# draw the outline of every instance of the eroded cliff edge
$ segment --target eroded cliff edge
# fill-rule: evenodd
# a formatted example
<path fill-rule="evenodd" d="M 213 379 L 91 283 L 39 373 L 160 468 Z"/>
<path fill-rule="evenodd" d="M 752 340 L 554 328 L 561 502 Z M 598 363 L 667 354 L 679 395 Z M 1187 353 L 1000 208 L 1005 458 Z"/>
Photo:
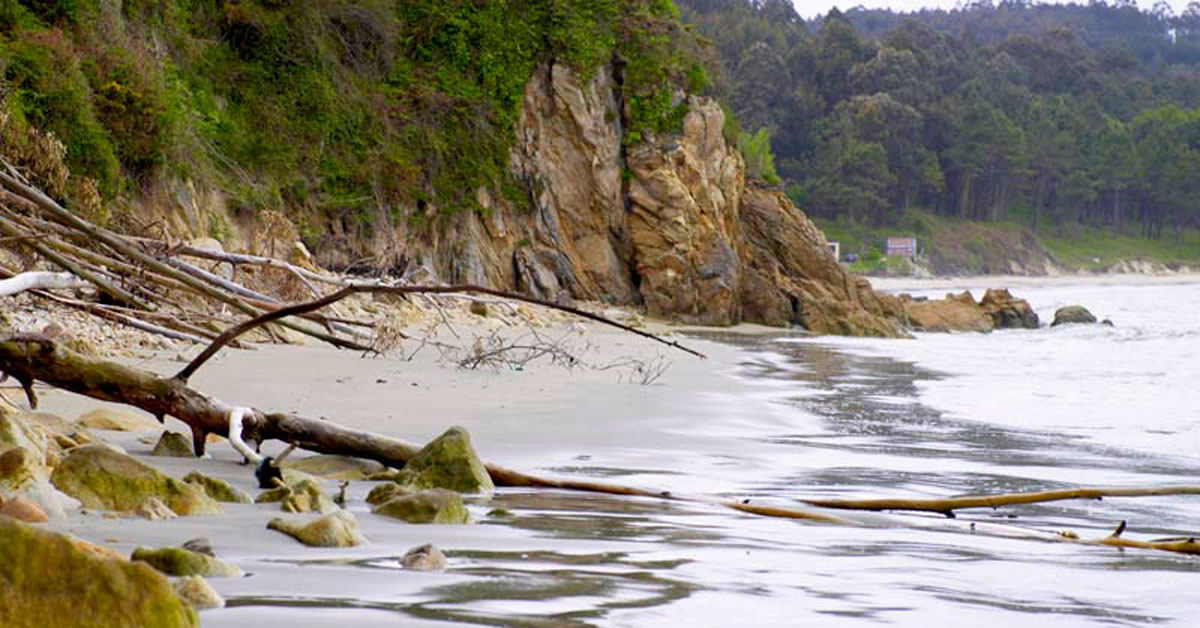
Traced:
<path fill-rule="evenodd" d="M 652 316 L 705 325 L 728 325 L 743 322 L 802 326 L 816 333 L 888 336 L 902 335 L 901 326 L 865 280 L 849 274 L 829 255 L 823 234 L 784 195 L 746 183 L 741 155 L 724 137 L 725 115 L 713 100 L 689 96 L 681 131 L 628 146 L 622 144 L 624 115 L 619 78 L 610 66 L 585 81 L 563 64 L 549 64 L 537 72 L 525 91 L 523 112 L 510 162 L 514 175 L 527 184 L 531 198 L 525 204 L 481 188 L 476 194 L 483 212 L 456 214 L 447 224 L 418 228 L 404 224 L 377 236 L 376 254 L 389 255 L 409 275 L 519 289 L 549 299 L 580 299 L 641 306 Z M 320 260 L 337 265 L 345 252 L 335 248 L 317 251 Z"/>

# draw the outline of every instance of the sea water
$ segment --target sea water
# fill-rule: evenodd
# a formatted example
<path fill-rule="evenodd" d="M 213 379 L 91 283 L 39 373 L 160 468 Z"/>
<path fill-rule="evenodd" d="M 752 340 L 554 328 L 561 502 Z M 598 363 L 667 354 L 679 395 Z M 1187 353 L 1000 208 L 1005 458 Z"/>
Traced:
<path fill-rule="evenodd" d="M 406 573 L 397 560 L 414 538 L 413 526 L 380 523 L 367 531 L 372 543 L 345 554 L 296 549 L 286 556 L 233 556 L 252 576 L 235 581 L 214 580 L 230 606 L 202 617 L 211 626 L 273 625 L 730 626 L 1194 626 L 1200 622 L 1200 558 L 1154 551 L 1116 549 L 1009 536 L 1002 531 L 1073 532 L 1083 538 L 1104 537 L 1125 520 L 1125 537 L 1143 539 L 1200 534 L 1200 497 L 1118 498 L 963 511 L 952 521 L 937 515 L 890 515 L 858 525 L 830 525 L 752 516 L 705 503 L 502 488 L 491 500 L 471 502 L 477 526 L 421 526 L 419 538 L 445 549 L 451 565 L 439 573 Z M 934 497 L 1075 487 L 1200 484 L 1200 282 L 1115 280 L 1012 285 L 1047 321 L 1058 306 L 1080 303 L 1115 324 L 960 334 L 921 334 L 911 341 L 814 337 L 794 332 L 706 335 L 743 348 L 734 361 L 718 365 L 727 384 L 685 395 L 671 388 L 670 373 L 653 390 L 657 402 L 581 396 L 579 402 L 612 408 L 612 424 L 562 427 L 572 419 L 522 407 L 517 425 L 543 425 L 535 432 L 486 431 L 505 417 L 493 416 L 473 427 L 478 442 L 514 441 L 507 463 L 544 474 L 661 488 L 680 494 L 789 507 L 813 497 Z M 938 286 L 933 297 L 947 290 L 999 285 L 995 280 L 975 285 Z M 518 440 L 538 437 L 538 447 L 520 449 Z M 625 398 L 650 399 L 632 388 Z"/>

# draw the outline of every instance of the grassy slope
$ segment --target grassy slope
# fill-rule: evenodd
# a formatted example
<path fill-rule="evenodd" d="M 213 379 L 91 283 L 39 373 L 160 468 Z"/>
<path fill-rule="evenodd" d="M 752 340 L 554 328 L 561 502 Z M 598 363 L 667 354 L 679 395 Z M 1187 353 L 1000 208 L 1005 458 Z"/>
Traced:
<path fill-rule="evenodd" d="M 1037 234 L 1017 222 L 988 223 L 942 217 L 918 210 L 910 210 L 896 227 L 871 227 L 863 225 L 848 225 L 821 218 L 815 220 L 831 241 L 840 241 L 842 254 L 857 252 L 863 260 L 851 266 L 854 271 L 871 274 L 904 273 L 906 265 L 873 256 L 871 250 L 881 251 L 888 236 L 912 236 L 917 238 L 924 262 L 937 274 L 1001 274 L 1014 272 L 1010 260 L 1027 269 L 1036 269 L 1042 260 L 1048 260 L 1067 271 L 1093 271 L 1106 269 L 1119 260 L 1146 260 L 1171 266 L 1200 266 L 1200 230 L 1183 231 L 1178 240 L 1172 235 L 1156 240 L 1095 228 L 1075 228 L 1069 233 L 1057 230 L 1046 230 Z"/>

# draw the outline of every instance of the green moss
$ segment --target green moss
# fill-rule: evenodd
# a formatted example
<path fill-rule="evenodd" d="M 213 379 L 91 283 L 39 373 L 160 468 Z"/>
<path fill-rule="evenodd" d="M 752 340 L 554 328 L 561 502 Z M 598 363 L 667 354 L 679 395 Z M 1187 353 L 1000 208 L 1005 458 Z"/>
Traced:
<path fill-rule="evenodd" d="M 72 450 L 54 470 L 51 480 L 57 488 L 77 499 L 86 507 L 126 511 L 133 510 L 151 497 L 158 498 L 180 516 L 220 513 L 220 506 L 208 497 L 200 487 L 175 480 L 128 456 L 102 445 L 85 445 Z"/>
<path fill-rule="evenodd" d="M 42 531 L 6 517 L 0 517 L 0 583 L 0 614 L 7 628 L 78 625 L 81 610 L 86 610 L 87 625 L 99 628 L 129 626 L 156 626 L 165 628 L 199 625 L 195 611 L 175 594 L 166 577 L 144 564 L 95 557 L 84 552 L 63 535 Z"/>
<path fill-rule="evenodd" d="M 373 513 L 419 524 L 465 524 L 470 522 L 470 516 L 459 494 L 452 491 L 440 489 L 433 489 L 395 496 L 373 509 Z"/>
<path fill-rule="evenodd" d="M 201 487 L 210 497 L 219 502 L 240 503 L 249 503 L 253 501 L 247 493 L 222 480 L 204 475 L 198 472 L 194 471 L 184 477 L 184 481 Z"/>
<path fill-rule="evenodd" d="M 241 570 L 235 566 L 212 556 L 182 548 L 169 547 L 156 549 L 141 547 L 135 549 L 131 556 L 132 560 L 144 562 L 166 575 L 177 576 L 196 575 L 210 577 L 232 577 L 242 575 Z"/>
<path fill-rule="evenodd" d="M 397 476 L 397 484 L 417 489 L 438 488 L 467 493 L 481 493 L 490 494 L 494 489 L 493 482 L 471 444 L 469 435 L 462 427 L 453 427 L 428 444 L 409 461 Z"/>

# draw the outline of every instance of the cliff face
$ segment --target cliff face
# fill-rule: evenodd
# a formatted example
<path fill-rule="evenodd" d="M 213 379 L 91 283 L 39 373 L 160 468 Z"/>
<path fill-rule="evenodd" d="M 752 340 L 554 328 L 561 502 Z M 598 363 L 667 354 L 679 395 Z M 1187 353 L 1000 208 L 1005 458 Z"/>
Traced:
<path fill-rule="evenodd" d="M 404 242 L 403 255 L 410 272 L 419 267 L 446 281 L 478 283 L 520 289 L 550 299 L 576 298 L 645 306 L 649 315 L 698 324 L 725 325 L 746 321 L 777 325 L 799 324 L 817 333 L 892 336 L 900 333 L 866 281 L 848 274 L 828 254 L 823 234 L 780 193 L 745 187 L 742 157 L 723 137 L 724 113 L 714 101 L 690 97 L 682 132 L 629 147 L 622 147 L 620 87 L 610 71 L 600 71 L 586 83 L 564 66 L 552 65 L 538 72 L 525 91 L 524 108 L 511 161 L 512 173 L 529 184 L 533 212 L 480 189 L 477 196 L 486 213 L 456 215 L 450 228 L 394 233 L 392 240 Z"/>

